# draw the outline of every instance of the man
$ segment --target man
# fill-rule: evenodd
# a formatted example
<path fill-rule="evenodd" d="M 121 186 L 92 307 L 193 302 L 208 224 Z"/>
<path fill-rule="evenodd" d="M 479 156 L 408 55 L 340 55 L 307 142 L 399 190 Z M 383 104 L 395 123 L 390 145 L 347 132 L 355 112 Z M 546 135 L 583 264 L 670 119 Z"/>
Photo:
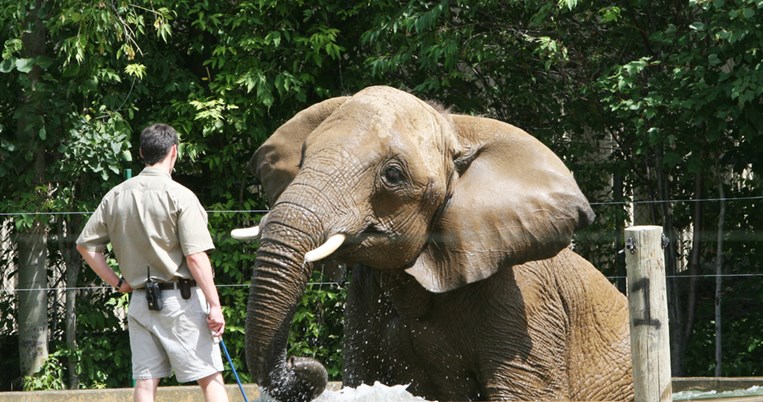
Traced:
<path fill-rule="evenodd" d="M 98 276 L 121 292 L 132 292 L 128 313 L 128 325 L 132 356 L 133 375 L 135 379 L 134 402 L 154 401 L 160 379 L 170 376 L 173 369 L 179 382 L 197 381 L 201 387 L 206 401 L 228 401 L 221 373 L 223 367 L 219 346 L 214 338 L 223 335 L 225 324 L 207 252 L 215 248 L 207 227 L 207 216 L 194 193 L 171 179 L 178 152 L 178 135 L 170 125 L 156 124 L 144 129 L 140 137 L 140 153 L 146 165 L 140 174 L 111 189 L 104 197 L 77 240 L 77 249 L 91 268 Z M 107 265 L 103 251 L 110 241 L 120 268 L 121 278 Z M 150 280 L 158 285 L 161 302 L 147 300 L 146 284 Z M 159 304 L 163 305 L 160 310 L 148 310 Z"/>

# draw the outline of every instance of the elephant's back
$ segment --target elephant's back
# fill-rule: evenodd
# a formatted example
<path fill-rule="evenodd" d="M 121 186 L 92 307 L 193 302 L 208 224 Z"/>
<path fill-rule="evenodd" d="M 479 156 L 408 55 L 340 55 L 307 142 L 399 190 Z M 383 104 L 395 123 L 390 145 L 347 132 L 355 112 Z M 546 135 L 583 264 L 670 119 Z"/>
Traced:
<path fill-rule="evenodd" d="M 565 248 L 552 258 L 529 262 L 513 267 L 515 277 L 521 288 L 523 284 L 528 285 L 533 282 L 541 282 L 547 285 L 552 283 L 562 299 L 571 308 L 575 307 L 582 308 L 581 303 L 590 304 L 590 307 L 598 311 L 603 310 L 623 310 L 627 315 L 627 299 L 608 279 L 587 260 L 568 248 Z"/>
<path fill-rule="evenodd" d="M 564 248 L 555 256 L 548 259 L 528 262 L 512 268 L 517 282 L 520 287 L 531 286 L 540 283 L 546 286 L 553 283 L 553 290 L 558 293 L 564 303 L 569 304 L 570 308 L 582 308 L 581 303 L 590 304 L 590 308 L 597 310 L 623 310 L 627 315 L 627 300 L 624 295 L 617 290 L 608 279 L 587 260 L 568 248 Z"/>
<path fill-rule="evenodd" d="M 530 282 L 540 280 L 548 284 L 554 284 L 552 292 L 558 292 L 558 302 L 563 306 L 567 329 L 567 363 L 571 396 L 572 400 L 624 400 L 632 398 L 632 387 L 628 308 L 627 299 L 604 275 L 585 259 L 571 250 L 565 249 L 551 259 L 527 263 L 513 268 L 520 287 L 528 286 Z"/>

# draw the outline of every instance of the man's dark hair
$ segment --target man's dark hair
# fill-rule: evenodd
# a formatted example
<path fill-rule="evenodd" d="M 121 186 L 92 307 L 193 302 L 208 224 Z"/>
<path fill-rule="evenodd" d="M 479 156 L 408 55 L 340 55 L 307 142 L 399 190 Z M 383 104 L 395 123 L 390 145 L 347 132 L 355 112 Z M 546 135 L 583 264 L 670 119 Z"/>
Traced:
<path fill-rule="evenodd" d="M 140 135 L 140 152 L 144 161 L 148 165 L 153 165 L 165 158 L 174 144 L 175 146 L 179 142 L 177 133 L 172 126 L 165 124 L 154 124 L 145 128 Z"/>

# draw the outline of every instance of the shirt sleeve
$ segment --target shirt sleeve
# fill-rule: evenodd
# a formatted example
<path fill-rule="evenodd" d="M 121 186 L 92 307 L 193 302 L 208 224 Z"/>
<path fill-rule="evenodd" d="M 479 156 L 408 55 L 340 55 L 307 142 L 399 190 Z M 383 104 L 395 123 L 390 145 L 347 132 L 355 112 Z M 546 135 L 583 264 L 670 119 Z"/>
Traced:
<path fill-rule="evenodd" d="M 207 226 L 207 216 L 206 212 L 202 207 L 197 198 L 193 197 L 180 212 L 178 220 L 178 226 L 180 245 L 184 256 L 202 252 L 206 252 L 214 249 L 214 244 Z"/>
<path fill-rule="evenodd" d="M 103 252 L 110 240 L 105 219 L 106 199 L 104 198 L 101 202 L 98 207 L 88 220 L 83 230 L 80 234 L 76 242 L 77 245 L 81 246 L 90 251 Z"/>

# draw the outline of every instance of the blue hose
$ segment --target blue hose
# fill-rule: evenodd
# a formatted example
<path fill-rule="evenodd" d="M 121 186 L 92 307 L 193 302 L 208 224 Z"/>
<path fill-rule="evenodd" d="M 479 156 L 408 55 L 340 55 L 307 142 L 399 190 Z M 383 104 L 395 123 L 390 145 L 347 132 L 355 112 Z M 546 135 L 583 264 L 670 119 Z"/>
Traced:
<path fill-rule="evenodd" d="M 241 382 L 231 358 L 223 340 L 220 337 L 220 344 L 228 361 L 230 365 L 243 397 L 245 402 L 249 402 Z"/>

